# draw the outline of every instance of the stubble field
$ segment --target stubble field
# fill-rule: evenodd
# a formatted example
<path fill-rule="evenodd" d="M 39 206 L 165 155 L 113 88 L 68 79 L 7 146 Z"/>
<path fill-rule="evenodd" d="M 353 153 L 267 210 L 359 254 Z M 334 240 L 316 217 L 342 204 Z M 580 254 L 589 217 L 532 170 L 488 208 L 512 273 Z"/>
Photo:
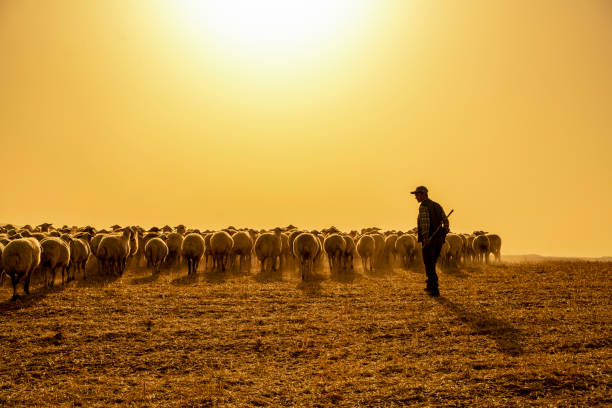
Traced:
<path fill-rule="evenodd" d="M 598 406 L 612 405 L 612 263 L 597 262 L 550 262 L 494 265 L 439 271 L 442 297 L 433 299 L 423 292 L 424 274 L 420 268 L 338 276 L 302 284 L 296 272 L 279 275 L 198 273 L 195 279 L 187 279 L 186 268 L 153 276 L 145 269 L 131 270 L 116 281 L 77 281 L 48 291 L 35 284 L 32 295 L 11 303 L 9 286 L 0 288 L 0 406 L 146 406 L 150 407 L 219 406 Z"/>

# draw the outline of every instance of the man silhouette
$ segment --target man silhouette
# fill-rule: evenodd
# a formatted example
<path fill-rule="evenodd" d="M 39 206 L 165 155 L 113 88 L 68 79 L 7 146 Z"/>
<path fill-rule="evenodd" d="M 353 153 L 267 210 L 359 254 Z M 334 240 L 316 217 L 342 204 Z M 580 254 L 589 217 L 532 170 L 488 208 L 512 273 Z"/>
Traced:
<path fill-rule="evenodd" d="M 428 189 L 424 186 L 420 186 L 410 193 L 415 195 L 416 200 L 420 203 L 419 212 L 417 220 L 418 236 L 418 241 L 422 243 L 422 252 L 427 278 L 427 285 L 425 289 L 430 295 L 435 297 L 439 296 L 438 277 L 436 271 L 436 263 L 446 236 L 449 230 L 449 223 L 445 213 L 441 206 L 437 203 L 428 198 Z"/>

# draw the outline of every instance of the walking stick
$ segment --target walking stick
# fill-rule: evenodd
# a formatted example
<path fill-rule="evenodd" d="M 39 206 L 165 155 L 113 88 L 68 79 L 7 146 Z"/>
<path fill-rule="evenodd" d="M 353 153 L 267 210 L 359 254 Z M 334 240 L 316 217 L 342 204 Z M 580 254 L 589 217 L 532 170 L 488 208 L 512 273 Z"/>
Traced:
<path fill-rule="evenodd" d="M 438 232 L 440 229 L 442 225 L 441 223 L 432 234 L 430 238 L 429 239 L 429 243 L 431 243 L 431 242 L 434 237 Z M 452 210 L 446 215 L 447 220 L 449 218 L 454 211 L 454 209 L 450 209 Z M 423 245 L 423 248 L 427 246 L 428 244 L 427 245 Z"/>

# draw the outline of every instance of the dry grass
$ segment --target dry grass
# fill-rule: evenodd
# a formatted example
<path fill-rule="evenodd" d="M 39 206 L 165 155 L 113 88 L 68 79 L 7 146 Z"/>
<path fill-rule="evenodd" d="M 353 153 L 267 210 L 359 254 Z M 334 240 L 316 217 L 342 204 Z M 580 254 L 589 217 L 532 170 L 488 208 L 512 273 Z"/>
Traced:
<path fill-rule="evenodd" d="M 538 264 L 515 264 L 440 272 L 442 297 L 434 300 L 423 293 L 423 272 L 397 269 L 378 275 L 362 274 L 301 284 L 296 273 L 285 272 L 281 281 L 277 276 L 240 275 L 224 276 L 200 272 L 195 280 L 186 279 L 186 269 L 151 278 L 146 270 L 130 271 L 118 282 L 73 282 L 62 289 L 47 290 L 35 287 L 32 296 L 9 302 L 10 288 L 0 289 L 0 406 L 379 406 L 595 406 L 612 404 L 612 323 L 610 263 L 554 262 Z"/>

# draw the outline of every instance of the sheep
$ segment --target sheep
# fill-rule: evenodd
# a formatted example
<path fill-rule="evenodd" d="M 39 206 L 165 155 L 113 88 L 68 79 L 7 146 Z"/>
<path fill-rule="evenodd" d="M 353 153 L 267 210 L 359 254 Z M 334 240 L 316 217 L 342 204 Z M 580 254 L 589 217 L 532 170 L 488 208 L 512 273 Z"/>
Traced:
<path fill-rule="evenodd" d="M 343 237 L 337 233 L 333 233 L 324 239 L 323 247 L 328 257 L 329 269 L 331 273 L 339 271 L 342 267 L 342 262 L 344 253 L 346 249 L 347 243 Z"/>
<path fill-rule="evenodd" d="M 483 234 L 484 235 L 476 235 L 472 243 L 472 248 L 474 253 L 475 259 L 477 263 L 481 263 L 485 260 L 488 265 L 489 261 L 489 253 L 490 245 L 489 240 L 487 236 Z"/>
<path fill-rule="evenodd" d="M 37 228 L 39 231 L 44 233 L 49 232 L 49 228 L 52 227 L 52 224 L 48 223 L 45 223 L 38 225 Z"/>
<path fill-rule="evenodd" d="M 208 232 L 210 233 L 205 233 L 204 237 L 205 243 L 205 254 L 204 252 L 205 260 L 205 268 L 207 268 L 209 263 L 208 261 L 210 257 L 212 260 L 212 251 L 210 245 L 210 240 L 212 237 L 213 233 Z"/>
<path fill-rule="evenodd" d="M 395 251 L 399 256 L 403 266 L 406 267 L 410 266 L 414 261 L 417 249 L 417 241 L 415 237 L 409 234 L 402 234 L 396 239 L 395 244 Z"/>
<path fill-rule="evenodd" d="M 183 240 L 183 236 L 177 232 L 171 232 L 167 234 L 166 243 L 169 249 L 169 253 L 166 259 L 166 263 L 168 267 L 172 267 L 180 263 L 180 257 Z"/>
<path fill-rule="evenodd" d="M 281 232 L 281 253 L 279 257 L 279 269 L 282 270 L 289 261 L 291 259 L 293 259 L 292 250 L 289 243 L 289 236 L 286 232 Z"/>
<path fill-rule="evenodd" d="M 293 243 L 293 254 L 299 261 L 302 280 L 303 281 L 310 277 L 314 266 L 314 259 L 320 251 L 320 243 L 315 235 L 311 233 L 305 232 L 296 237 Z"/>
<path fill-rule="evenodd" d="M 383 263 L 383 259 L 385 246 L 385 240 L 384 236 L 380 233 L 377 232 L 373 232 L 369 234 L 374 239 L 375 243 L 375 251 L 373 255 L 374 265 L 379 267 Z"/>
<path fill-rule="evenodd" d="M 280 256 L 282 249 L 282 240 L 281 236 L 282 230 L 279 228 L 275 228 L 273 232 L 265 232 L 258 236 L 255 241 L 254 248 L 255 254 L 261 265 L 261 273 L 269 271 L 276 271 L 276 259 Z"/>
<path fill-rule="evenodd" d="M 467 243 L 467 238 L 465 234 L 458 234 L 462 241 L 462 247 L 461 251 L 460 256 L 461 259 L 464 264 L 467 263 L 466 253 Z"/>
<path fill-rule="evenodd" d="M 438 260 L 439 259 L 444 260 L 444 258 L 445 260 L 450 247 L 448 243 L 448 242 L 445 241 L 442 245 L 440 251 Z"/>
<path fill-rule="evenodd" d="M 344 266 L 344 268 L 350 272 L 354 272 L 354 265 L 353 261 L 357 253 L 356 246 L 353 238 L 349 235 L 343 235 L 343 239 L 345 240 L 346 246 L 343 254 L 342 255 L 342 263 Z"/>
<path fill-rule="evenodd" d="M 451 233 L 448 233 L 446 237 L 445 241 L 449 246 L 443 261 L 446 265 L 450 265 L 451 263 L 456 267 L 458 267 L 461 260 L 461 254 L 463 247 L 463 241 L 459 235 Z"/>
<path fill-rule="evenodd" d="M 138 254 L 139 248 L 139 239 L 141 235 L 141 234 L 136 227 L 132 227 L 133 233 L 130 238 L 130 249 L 129 258 L 130 260 L 136 258 Z"/>
<path fill-rule="evenodd" d="M 232 238 L 228 232 L 224 231 L 216 231 L 211 237 L 210 242 L 211 250 L 213 258 L 213 269 L 223 272 L 225 271 L 229 259 L 230 253 L 233 247 L 234 243 Z"/>
<path fill-rule="evenodd" d="M 362 262 L 363 272 L 367 271 L 367 262 L 369 259 L 369 271 L 371 272 L 373 269 L 373 256 L 375 255 L 376 243 L 375 239 L 370 235 L 364 235 L 359 238 L 356 246 L 357 250 Z"/>
<path fill-rule="evenodd" d="M 470 234 L 464 234 L 466 241 L 464 256 L 465 262 L 468 263 L 473 263 L 475 260 L 475 253 L 473 247 L 473 243 L 475 236 Z"/>
<path fill-rule="evenodd" d="M 16 288 L 17 284 L 22 277 L 24 278 L 23 290 L 25 294 L 29 294 L 29 285 L 32 272 L 37 268 L 40 263 L 41 253 L 41 247 L 39 242 L 33 238 L 19 238 L 8 243 L 2 252 L 2 263 L 5 273 L 10 277 L 13 288 L 13 293 L 12 300 L 16 300 L 18 296 Z"/>
<path fill-rule="evenodd" d="M 157 237 L 153 237 L 148 239 L 144 245 L 144 256 L 147 263 L 147 267 L 151 267 L 153 269 L 153 273 L 160 273 L 161 268 L 169 252 L 167 245 L 161 238 Z"/>
<path fill-rule="evenodd" d="M 70 261 L 70 249 L 69 245 L 64 239 L 55 237 L 48 237 L 40 242 L 41 250 L 41 255 L 39 269 L 44 279 L 45 285 L 49 287 L 53 287 L 55 280 L 55 274 L 58 269 L 60 269 L 62 273 L 61 283 L 64 284 L 64 277 L 66 274 L 66 283 L 70 281 L 70 277 L 67 271 Z"/>
<path fill-rule="evenodd" d="M 47 234 L 40 232 L 36 232 L 31 234 L 31 237 L 36 238 L 39 242 L 46 238 L 47 236 Z"/>
<path fill-rule="evenodd" d="M 235 265 L 237 256 L 239 259 L 238 271 L 241 272 L 243 268 L 243 261 L 246 261 L 248 272 L 250 272 L 251 260 L 251 254 L 253 247 L 253 241 L 251 237 L 248 232 L 244 231 L 238 231 L 233 234 L 232 237 L 234 244 L 231 252 L 232 260 L 232 269 Z"/>
<path fill-rule="evenodd" d="M 388 265 L 388 266 L 392 268 L 394 264 L 397 254 L 398 254 L 395 248 L 395 244 L 399 236 L 395 233 L 391 233 L 385 237 L 384 246 L 384 263 Z"/>
<path fill-rule="evenodd" d="M 5 275 L 2 260 L 2 254 L 5 247 L 3 243 L 0 243 L 0 287 L 2 287 L 4 283 L 4 279 Z"/>
<path fill-rule="evenodd" d="M 296 230 L 292 230 L 289 234 L 289 243 L 291 247 L 291 250 L 293 247 L 293 242 L 297 236 L 304 232 L 305 231 Z"/>
<path fill-rule="evenodd" d="M 324 243 L 324 238 L 323 234 L 322 234 L 317 231 L 311 231 L 311 232 L 317 239 L 318 247 L 318 251 L 315 256 L 313 264 L 315 269 L 319 269 L 322 268 L 322 264 L 324 255 L 324 249 L 323 251 Z"/>
<path fill-rule="evenodd" d="M 184 238 L 182 242 L 181 253 L 183 258 L 187 260 L 188 271 L 188 275 L 196 274 L 199 263 L 204 254 L 205 244 L 204 238 L 200 234 L 196 233 L 190 233 Z"/>
<path fill-rule="evenodd" d="M 90 250 L 92 255 L 97 258 L 97 251 L 99 244 L 102 239 L 107 234 L 102 233 L 98 233 L 90 239 Z"/>
<path fill-rule="evenodd" d="M 72 275 L 72 279 L 75 279 L 76 275 L 79 271 L 83 271 L 83 279 L 86 280 L 86 273 L 85 266 L 91 252 L 87 239 L 90 234 L 86 234 L 82 237 L 74 237 L 69 241 L 70 253 L 71 260 L 69 270 L 73 270 Z"/>
<path fill-rule="evenodd" d="M 97 249 L 97 257 L 101 263 L 103 270 L 107 273 L 113 273 L 120 276 L 124 273 L 127 260 L 130 253 L 130 240 L 134 230 L 125 227 L 121 235 L 109 234 L 104 236 L 101 240 Z"/>
<path fill-rule="evenodd" d="M 501 244 L 502 244 L 500 236 L 496 234 L 486 234 L 489 240 L 490 245 L 489 250 L 491 254 L 492 252 L 497 262 L 501 262 L 501 253 L 500 255 L 501 248 Z"/>

